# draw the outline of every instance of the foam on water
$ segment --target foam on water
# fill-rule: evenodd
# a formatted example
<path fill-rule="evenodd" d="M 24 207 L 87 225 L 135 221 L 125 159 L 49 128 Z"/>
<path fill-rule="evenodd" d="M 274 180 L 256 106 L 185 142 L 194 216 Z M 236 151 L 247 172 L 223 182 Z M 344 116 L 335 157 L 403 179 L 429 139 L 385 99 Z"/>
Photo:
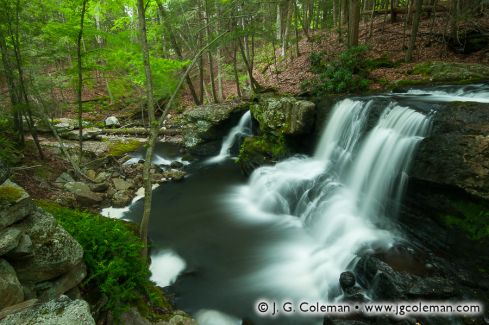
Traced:
<path fill-rule="evenodd" d="M 243 222 L 260 223 L 283 236 L 284 240 L 276 240 L 259 252 L 257 271 L 242 279 L 250 290 L 263 290 L 274 295 L 271 299 L 327 299 L 330 286 L 337 283 L 339 276 L 355 258 L 359 250 L 371 247 L 387 247 L 394 242 L 393 235 L 378 225 L 392 216 L 387 207 L 399 200 L 406 174 L 416 146 L 428 132 L 431 124 L 430 118 L 411 109 L 392 103 L 385 108 L 376 126 L 365 135 L 365 128 L 371 103 L 346 99 L 335 105 L 314 155 L 310 157 L 301 156 L 288 159 L 273 166 L 261 167 L 253 172 L 248 184 L 234 189 L 227 198 L 228 208 L 233 215 L 238 215 Z"/>

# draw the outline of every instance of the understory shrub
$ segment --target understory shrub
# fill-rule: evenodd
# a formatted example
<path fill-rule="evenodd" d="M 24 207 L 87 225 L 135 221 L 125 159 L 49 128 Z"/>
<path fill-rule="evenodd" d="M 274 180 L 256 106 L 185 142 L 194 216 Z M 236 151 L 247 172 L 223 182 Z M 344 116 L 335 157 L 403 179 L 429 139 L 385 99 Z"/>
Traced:
<path fill-rule="evenodd" d="M 332 61 L 328 61 L 325 53 L 312 53 L 310 56 L 311 70 L 317 76 L 313 80 L 309 80 L 302 84 L 304 90 L 310 90 L 313 94 L 318 96 L 330 93 L 339 93 L 354 92 L 364 90 L 368 88 L 370 82 L 368 78 L 370 67 L 369 61 L 366 57 L 366 53 L 368 49 L 366 46 L 356 46 L 340 53 L 338 57 Z"/>
<path fill-rule="evenodd" d="M 119 220 L 106 218 L 96 214 L 65 208 L 47 201 L 39 201 L 38 205 L 54 216 L 59 223 L 81 244 L 84 250 L 84 259 L 87 266 L 87 276 L 82 284 L 82 288 L 88 290 L 95 290 L 107 296 L 108 300 L 103 310 L 111 311 L 116 318 L 131 306 L 144 305 L 151 305 L 168 310 L 168 304 L 163 295 L 156 292 L 153 283 L 149 280 L 150 272 L 147 264 L 142 258 L 140 254 L 143 247 L 143 243 L 131 228 L 129 224 Z"/>

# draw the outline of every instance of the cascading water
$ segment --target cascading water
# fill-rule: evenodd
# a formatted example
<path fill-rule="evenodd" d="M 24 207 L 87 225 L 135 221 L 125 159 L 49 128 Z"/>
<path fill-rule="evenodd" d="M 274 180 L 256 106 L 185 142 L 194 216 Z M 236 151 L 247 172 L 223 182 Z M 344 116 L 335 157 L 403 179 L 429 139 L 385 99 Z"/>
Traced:
<path fill-rule="evenodd" d="M 404 93 L 396 93 L 393 95 L 397 96 L 422 99 L 423 101 L 444 102 L 451 102 L 455 101 L 466 102 L 472 102 L 489 103 L 489 85 L 485 84 L 474 84 L 453 89 L 453 86 L 443 86 L 433 89 L 411 89 Z"/>
<path fill-rule="evenodd" d="M 251 115 L 250 111 L 246 111 L 241 118 L 238 124 L 232 128 L 226 137 L 224 137 L 219 154 L 211 158 L 210 158 L 205 162 L 210 163 L 216 163 L 224 160 L 230 156 L 230 152 L 233 146 L 239 137 L 245 136 L 251 134 Z"/>
<path fill-rule="evenodd" d="M 288 242 L 268 248 L 267 269 L 250 276 L 249 282 L 267 286 L 279 296 L 272 298 L 327 299 L 330 286 L 337 283 L 339 274 L 345 270 L 362 248 L 375 247 L 386 247 L 393 242 L 393 235 L 379 226 L 392 214 L 386 208 L 400 199 L 406 173 L 416 146 L 428 132 L 431 124 L 430 118 L 414 110 L 391 103 L 384 110 L 375 127 L 364 136 L 371 103 L 346 99 L 335 106 L 313 157 L 294 157 L 270 167 L 259 168 L 251 176 L 249 184 L 238 188 L 231 201 L 232 206 L 238 206 L 247 221 L 266 222 L 282 229 L 288 229 L 291 235 Z M 300 284 L 292 283 L 286 279 L 296 279 Z"/>

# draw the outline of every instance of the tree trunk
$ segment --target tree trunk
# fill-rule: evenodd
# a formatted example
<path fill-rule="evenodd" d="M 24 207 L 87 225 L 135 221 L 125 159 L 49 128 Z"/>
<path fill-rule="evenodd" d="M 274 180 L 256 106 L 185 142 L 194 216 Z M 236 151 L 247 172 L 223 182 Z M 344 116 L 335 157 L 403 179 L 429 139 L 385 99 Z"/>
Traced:
<path fill-rule="evenodd" d="M 242 93 L 241 93 L 239 77 L 237 63 L 237 48 L 236 43 L 233 50 L 233 66 L 235 82 L 236 84 L 237 95 L 240 99 L 242 97 Z"/>
<path fill-rule="evenodd" d="M 158 10 L 161 16 L 164 25 L 168 32 L 171 45 L 180 60 L 185 60 L 183 55 L 180 47 L 176 39 L 172 26 L 169 22 L 166 13 L 166 11 L 161 1 L 161 0 L 156 1 L 158 8 Z M 201 105 L 201 101 L 197 95 L 195 88 L 190 77 L 187 74 L 186 81 L 187 85 L 191 94 L 193 100 L 196 105 Z"/>
<path fill-rule="evenodd" d="M 421 9 L 423 0 L 415 0 L 416 11 L 414 15 L 414 18 L 412 26 L 412 30 L 408 48 L 406 54 L 406 59 L 405 57 L 406 62 L 410 62 L 412 60 L 412 56 L 413 50 L 415 46 L 418 30 L 421 13 Z"/>
<path fill-rule="evenodd" d="M 211 49 L 208 49 L 209 76 L 210 78 L 211 88 L 213 100 L 216 104 L 218 102 L 218 98 L 217 95 L 215 82 L 214 69 L 212 53 Z M 211 38 L 211 33 L 209 20 L 208 1 L 204 0 L 204 10 L 206 27 L 207 41 L 209 42 Z"/>
<path fill-rule="evenodd" d="M 349 40 L 348 44 L 350 48 L 351 47 L 358 46 L 359 40 L 359 32 L 360 10 L 360 5 L 359 0 L 351 0 L 350 3 L 349 36 Z"/>
<path fill-rule="evenodd" d="M 82 56 L 81 51 L 83 34 L 85 13 L 86 11 L 87 0 L 83 0 L 80 21 L 80 28 L 77 39 L 77 53 L 78 75 L 77 96 L 78 108 L 78 112 L 79 134 L 79 161 L 81 165 L 83 154 L 83 120 L 82 122 L 83 114 L 83 110 L 82 97 L 83 85 L 82 62 Z"/>
<path fill-rule="evenodd" d="M 397 20 L 397 10 L 396 12 L 397 4 L 397 0 L 392 0 L 390 1 L 391 5 L 391 23 L 395 23 Z"/>
<path fill-rule="evenodd" d="M 155 116 L 153 90 L 152 73 L 150 63 L 150 56 L 146 33 L 145 13 L 144 0 L 138 0 L 137 5 L 140 39 L 142 46 L 142 51 L 145 76 L 145 86 L 150 133 L 145 158 L 143 170 L 143 174 L 145 194 L 144 207 L 143 214 L 140 225 L 139 233 L 144 245 L 142 256 L 147 261 L 148 253 L 148 227 L 150 218 L 152 199 L 152 183 L 151 170 L 153 154 L 158 134 L 158 123 Z"/>
<path fill-rule="evenodd" d="M 450 19 L 450 36 L 454 42 L 458 37 L 458 13 L 459 1 L 457 0 L 451 0 L 451 7 L 450 14 L 451 12 Z"/>

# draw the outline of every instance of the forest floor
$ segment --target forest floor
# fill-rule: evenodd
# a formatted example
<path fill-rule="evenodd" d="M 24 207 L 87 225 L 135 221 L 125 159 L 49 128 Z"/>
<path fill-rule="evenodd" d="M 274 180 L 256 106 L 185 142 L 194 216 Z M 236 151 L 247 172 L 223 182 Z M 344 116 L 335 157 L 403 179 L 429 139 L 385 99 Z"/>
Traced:
<path fill-rule="evenodd" d="M 409 41 L 411 26 L 405 27 L 405 22 L 400 18 L 395 24 L 385 20 L 383 16 L 376 17 L 372 25 L 372 33 L 370 38 L 370 22 L 360 24 L 359 44 L 368 44 L 367 56 L 372 59 L 379 58 L 384 58 L 396 63 L 396 67 L 388 68 L 381 68 L 371 71 L 370 78 L 373 82 L 370 86 L 372 90 L 381 90 L 388 84 L 401 80 L 419 80 L 424 79 L 422 75 L 412 73 L 415 65 L 424 62 L 442 61 L 447 62 L 489 64 L 489 48 L 469 54 L 457 53 L 446 44 L 448 18 L 443 13 L 434 19 L 426 18 L 421 20 L 412 62 L 408 63 L 404 62 L 407 45 Z M 270 65 L 268 69 L 262 73 L 256 68 L 257 80 L 264 86 L 277 89 L 279 93 L 298 94 L 302 92 L 301 83 L 314 77 L 310 69 L 309 54 L 322 52 L 329 58 L 333 59 L 342 51 L 346 49 L 345 45 L 338 42 L 338 35 L 336 31 L 318 31 L 306 38 L 302 38 L 298 45 L 300 55 L 290 55 L 284 60 L 278 60 L 277 64 Z M 459 26 L 461 31 L 470 30 L 489 30 L 489 17 L 485 16 L 480 18 L 474 19 Z M 296 52 L 296 44 L 291 44 L 289 49 L 292 53 Z"/>

